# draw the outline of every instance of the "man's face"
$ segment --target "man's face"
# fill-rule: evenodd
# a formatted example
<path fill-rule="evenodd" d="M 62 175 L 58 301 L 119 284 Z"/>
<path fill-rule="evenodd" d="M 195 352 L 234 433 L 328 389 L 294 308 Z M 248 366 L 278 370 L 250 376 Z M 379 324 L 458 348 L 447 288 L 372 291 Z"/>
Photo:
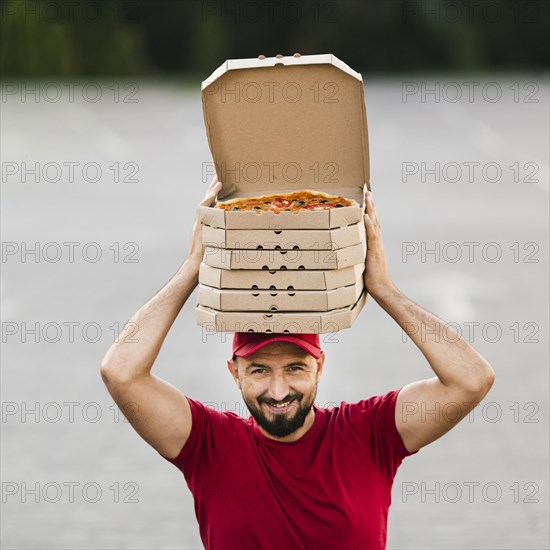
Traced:
<path fill-rule="evenodd" d="M 244 400 L 251 414 L 261 428 L 274 437 L 283 438 L 292 434 L 301 428 L 312 408 L 317 392 L 317 385 L 321 374 L 324 361 L 324 352 L 317 360 L 298 346 L 287 342 L 275 342 L 264 346 L 247 358 L 239 357 L 237 361 L 228 360 L 228 367 L 241 391 Z"/>

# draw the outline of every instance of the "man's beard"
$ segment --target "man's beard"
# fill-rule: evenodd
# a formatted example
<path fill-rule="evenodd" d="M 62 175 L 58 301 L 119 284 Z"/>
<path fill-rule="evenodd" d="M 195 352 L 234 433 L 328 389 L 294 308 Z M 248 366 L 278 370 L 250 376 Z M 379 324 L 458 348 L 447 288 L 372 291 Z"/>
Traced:
<path fill-rule="evenodd" d="M 316 388 L 310 402 L 303 402 L 304 396 L 300 393 L 287 396 L 283 403 L 294 401 L 293 410 L 283 413 L 277 413 L 265 412 L 267 407 L 262 404 L 272 404 L 276 402 L 267 398 L 262 398 L 252 401 L 247 400 L 243 393 L 243 399 L 249 411 L 259 426 L 263 428 L 266 432 L 275 437 L 285 437 L 295 432 L 304 425 L 305 420 L 313 405 L 316 394 Z"/>

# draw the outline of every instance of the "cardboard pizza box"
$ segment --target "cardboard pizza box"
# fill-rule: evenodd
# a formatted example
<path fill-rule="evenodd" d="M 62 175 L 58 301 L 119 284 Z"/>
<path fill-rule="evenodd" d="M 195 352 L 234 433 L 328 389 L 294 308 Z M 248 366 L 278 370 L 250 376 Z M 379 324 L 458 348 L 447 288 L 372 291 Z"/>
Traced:
<path fill-rule="evenodd" d="M 200 285 L 198 293 L 198 304 L 220 311 L 252 311 L 268 313 L 273 312 L 326 311 L 352 306 L 360 296 L 363 290 L 363 285 L 361 280 L 359 284 L 355 284 L 330 290 L 307 290 L 303 291 L 291 290 L 222 290 Z"/>
<path fill-rule="evenodd" d="M 364 291 L 353 306 L 325 312 L 283 313 L 228 312 L 223 312 L 200 305 L 196 308 L 196 322 L 207 332 L 259 332 L 270 333 L 274 332 L 281 333 L 332 333 L 350 327 L 362 309 L 367 299 L 368 294 Z"/>
<path fill-rule="evenodd" d="M 199 283 L 211 287 L 222 289 L 272 289 L 294 290 L 329 290 L 354 284 L 361 279 L 365 268 L 365 264 L 357 264 L 337 270 L 230 270 L 215 268 L 204 263 L 201 263 L 199 274 Z"/>
<path fill-rule="evenodd" d="M 362 222 L 330 230 L 322 230 L 304 229 L 300 230 L 284 229 L 256 230 L 252 231 L 241 229 L 225 229 L 202 225 L 202 240 L 205 245 L 218 248 L 235 249 L 258 249 L 305 250 L 333 250 L 348 247 L 361 243 L 365 238 L 365 228 Z"/>
<path fill-rule="evenodd" d="M 319 211 L 281 212 L 252 212 L 226 211 L 206 206 L 199 206 L 199 220 L 210 227 L 229 229 L 331 229 L 362 222 L 365 188 L 370 189 L 368 138 L 362 76 L 331 54 L 295 56 L 260 57 L 251 59 L 226 60 L 203 84 L 201 93 L 205 126 L 213 162 L 212 169 L 204 171 L 205 181 L 216 173 L 224 185 L 217 199 L 223 200 L 307 189 L 343 196 L 357 201 L 358 205 Z"/>
<path fill-rule="evenodd" d="M 208 265 L 224 269 L 238 270 L 239 269 L 296 270 L 339 269 L 365 261 L 366 249 L 365 242 L 347 248 L 332 250 L 275 250 L 253 249 L 225 249 L 206 247 L 203 260 Z"/>

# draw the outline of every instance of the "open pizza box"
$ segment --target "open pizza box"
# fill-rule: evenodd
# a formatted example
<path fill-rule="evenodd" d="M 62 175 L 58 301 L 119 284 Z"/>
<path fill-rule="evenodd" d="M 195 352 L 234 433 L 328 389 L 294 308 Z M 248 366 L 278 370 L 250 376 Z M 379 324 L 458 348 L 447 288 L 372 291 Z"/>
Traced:
<path fill-rule="evenodd" d="M 351 326 L 367 300 L 363 283 L 366 249 L 366 236 L 363 222 L 364 192 L 370 188 L 367 126 L 362 77 L 332 55 L 295 56 L 227 61 L 202 84 L 202 95 L 204 119 L 215 171 L 224 185 L 217 198 L 223 200 L 309 189 L 356 200 L 358 205 L 324 210 L 274 213 L 270 211 L 226 211 L 209 206 L 199 206 L 199 219 L 203 225 L 203 242 L 206 246 L 199 276 L 200 287 L 196 313 L 197 323 L 207 330 L 216 331 L 294 332 L 315 333 L 334 332 Z"/>
<path fill-rule="evenodd" d="M 359 205 L 325 210 L 275 213 L 270 211 L 227 211 L 206 206 L 199 207 L 199 218 L 202 223 L 213 228 L 258 230 L 311 229 L 316 231 L 338 228 L 362 222 L 365 189 L 370 189 L 367 123 L 362 76 L 331 54 L 264 57 L 225 61 L 202 85 L 203 112 L 208 141 L 214 163 L 211 176 L 215 171 L 224 185 L 217 198 L 224 200 L 308 189 L 356 200 Z M 248 231 L 248 240 L 258 242 L 266 235 Z"/>
<path fill-rule="evenodd" d="M 200 305 L 196 307 L 196 316 L 197 322 L 206 332 L 249 332 L 278 333 L 333 333 L 351 327 L 354 321 L 362 309 L 367 299 L 367 294 L 364 290 L 356 303 L 351 306 L 326 312 L 274 312 L 268 313 L 246 312 L 223 312 Z"/>

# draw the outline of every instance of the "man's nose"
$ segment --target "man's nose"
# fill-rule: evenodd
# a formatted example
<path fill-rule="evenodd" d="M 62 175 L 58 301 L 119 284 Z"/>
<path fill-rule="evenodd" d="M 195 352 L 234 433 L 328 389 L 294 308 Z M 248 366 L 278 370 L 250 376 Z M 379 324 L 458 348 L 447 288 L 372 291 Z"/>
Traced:
<path fill-rule="evenodd" d="M 269 390 L 270 398 L 275 401 L 282 401 L 288 395 L 289 391 L 289 387 L 285 377 L 284 373 L 277 373 L 272 375 L 270 379 Z"/>

